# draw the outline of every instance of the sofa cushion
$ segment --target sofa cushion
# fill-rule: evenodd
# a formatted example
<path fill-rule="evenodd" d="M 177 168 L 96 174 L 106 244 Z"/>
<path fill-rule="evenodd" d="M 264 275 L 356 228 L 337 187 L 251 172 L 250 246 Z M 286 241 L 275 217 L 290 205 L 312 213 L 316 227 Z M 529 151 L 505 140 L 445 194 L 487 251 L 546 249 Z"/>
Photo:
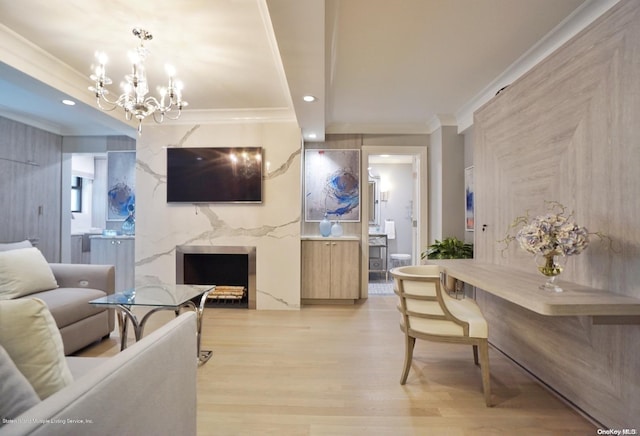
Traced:
<path fill-rule="evenodd" d="M 72 377 L 64 355 L 62 338 L 53 318 L 43 301 L 35 298 L 27 298 L 12 300 L 0 300 L 0 342 L 22 374 L 27 378 L 40 398 L 44 399 L 71 383 Z"/>
<path fill-rule="evenodd" d="M 35 391 L 29 382 L 16 366 L 4 348 L 0 344 L 0 426 L 4 425 L 4 419 L 13 419 L 41 401 Z"/>
<path fill-rule="evenodd" d="M 104 306 L 100 307 L 96 307 L 89 304 L 89 301 L 106 296 L 105 292 L 100 290 L 88 288 L 58 288 L 54 290 L 49 290 L 32 294 L 28 297 L 38 298 L 45 302 L 55 321 L 58 328 L 62 328 L 106 310 Z"/>
<path fill-rule="evenodd" d="M 34 247 L 30 247 L 0 252 L 0 299 L 11 299 L 30 294 L 35 292 L 57 288 L 58 286 L 55 278 L 48 263 L 40 251 Z"/>

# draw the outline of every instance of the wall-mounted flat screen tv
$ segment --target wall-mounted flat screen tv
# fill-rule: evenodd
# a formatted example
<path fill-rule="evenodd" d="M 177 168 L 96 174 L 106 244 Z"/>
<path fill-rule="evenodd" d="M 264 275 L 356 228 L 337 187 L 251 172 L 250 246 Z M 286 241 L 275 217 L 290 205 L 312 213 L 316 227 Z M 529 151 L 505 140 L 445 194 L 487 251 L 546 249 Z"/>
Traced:
<path fill-rule="evenodd" d="M 167 148 L 167 203 L 262 203 L 262 147 L 236 147 L 204 148 Z"/>

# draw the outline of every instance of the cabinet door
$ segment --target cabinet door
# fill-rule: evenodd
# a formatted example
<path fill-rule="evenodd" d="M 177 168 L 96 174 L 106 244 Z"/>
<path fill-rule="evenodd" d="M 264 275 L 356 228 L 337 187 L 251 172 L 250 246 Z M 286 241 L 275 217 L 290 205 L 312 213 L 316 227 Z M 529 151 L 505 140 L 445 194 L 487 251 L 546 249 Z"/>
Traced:
<path fill-rule="evenodd" d="M 302 281 L 301 298 L 311 299 L 314 298 L 327 299 L 331 297 L 330 287 L 331 265 L 331 248 L 330 241 L 302 241 Z"/>
<path fill-rule="evenodd" d="M 358 241 L 332 241 L 331 246 L 331 298 L 338 299 L 358 299 L 360 286 L 360 249 Z"/>
<path fill-rule="evenodd" d="M 113 243 L 112 245 L 113 240 L 111 239 L 91 238 L 91 252 L 90 256 L 92 265 L 93 264 L 116 265 L 116 253 L 115 248 Z"/>
<path fill-rule="evenodd" d="M 98 264 L 113 265 L 115 268 L 115 292 L 121 292 L 134 287 L 134 251 L 135 243 L 134 239 L 100 238 L 91 239 L 91 264 Z"/>
<path fill-rule="evenodd" d="M 119 292 L 134 288 L 135 284 L 134 271 L 135 273 L 135 262 L 134 258 L 135 246 L 135 240 L 131 239 L 121 239 L 116 242 L 117 257 L 116 260 L 116 291 Z"/>
<path fill-rule="evenodd" d="M 83 263 L 82 256 L 82 235 L 71 235 L 70 254 L 70 263 L 75 264 L 79 264 Z"/>

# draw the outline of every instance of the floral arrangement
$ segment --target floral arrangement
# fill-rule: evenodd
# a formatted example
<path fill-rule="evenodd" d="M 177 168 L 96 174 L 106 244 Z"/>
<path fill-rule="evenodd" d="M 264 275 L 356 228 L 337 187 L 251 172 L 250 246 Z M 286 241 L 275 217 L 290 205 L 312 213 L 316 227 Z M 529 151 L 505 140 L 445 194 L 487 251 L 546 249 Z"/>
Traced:
<path fill-rule="evenodd" d="M 567 214 L 566 207 L 556 201 L 545 201 L 549 212 L 531 219 L 529 215 L 517 217 L 511 225 L 509 230 L 518 229 L 514 236 L 508 232 L 505 238 L 501 240 L 505 245 L 503 252 L 507 249 L 510 243 L 516 239 L 521 248 L 530 253 L 543 256 L 562 255 L 566 256 L 579 254 L 588 247 L 590 234 L 586 228 L 577 224 L 573 219 L 573 213 Z M 594 233 L 601 238 L 604 236 L 599 233 Z"/>

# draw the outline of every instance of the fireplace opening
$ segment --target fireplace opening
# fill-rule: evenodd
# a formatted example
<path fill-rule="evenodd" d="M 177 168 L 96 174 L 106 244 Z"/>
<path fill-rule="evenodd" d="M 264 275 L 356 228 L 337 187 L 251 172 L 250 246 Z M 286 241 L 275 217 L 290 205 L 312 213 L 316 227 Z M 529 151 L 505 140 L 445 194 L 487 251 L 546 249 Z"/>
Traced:
<path fill-rule="evenodd" d="M 176 283 L 204 285 L 216 285 L 216 290 L 210 293 L 206 303 L 206 307 L 240 308 L 255 308 L 255 247 L 179 246 L 176 250 Z"/>

